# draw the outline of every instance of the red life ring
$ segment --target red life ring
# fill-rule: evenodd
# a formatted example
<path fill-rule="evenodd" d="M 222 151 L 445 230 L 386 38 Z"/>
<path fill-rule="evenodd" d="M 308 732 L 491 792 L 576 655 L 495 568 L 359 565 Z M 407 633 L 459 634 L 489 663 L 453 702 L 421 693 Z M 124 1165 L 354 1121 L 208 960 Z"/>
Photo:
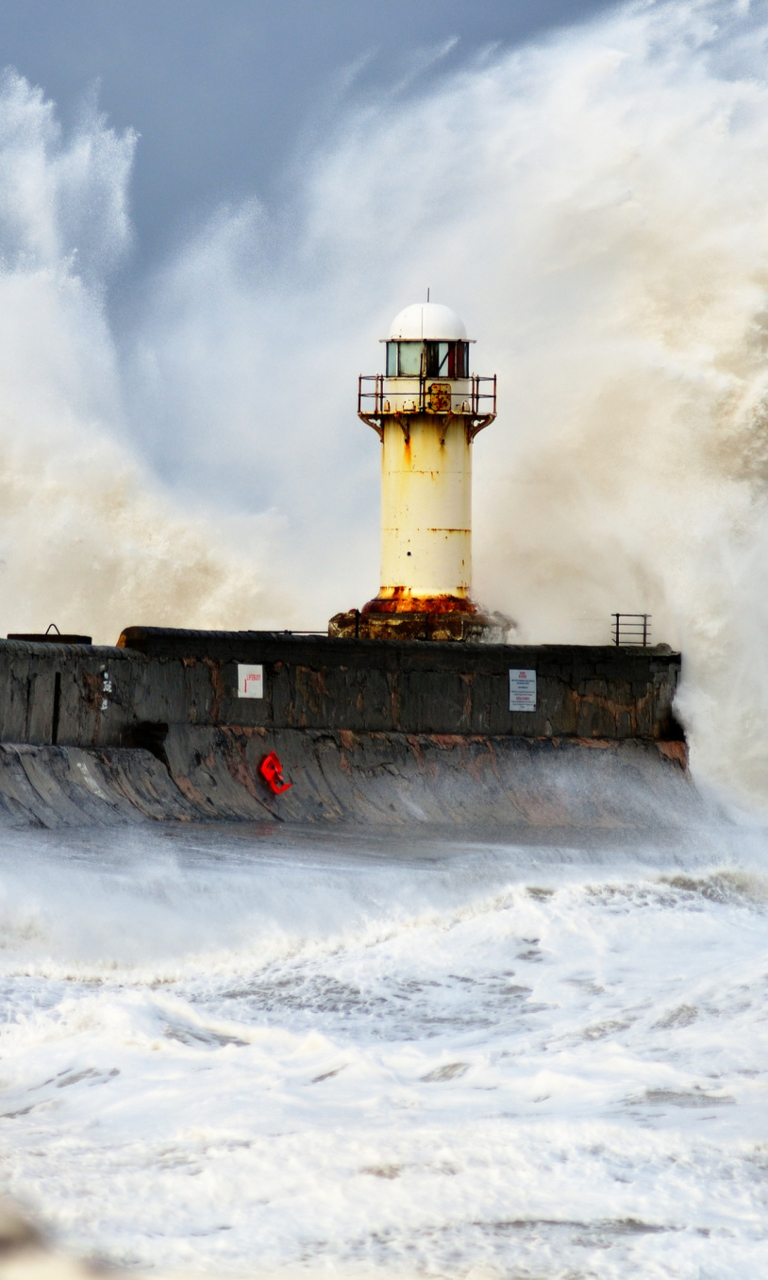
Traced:
<path fill-rule="evenodd" d="M 276 752 L 270 751 L 259 764 L 259 772 L 274 795 L 279 794 L 289 789 L 293 784 L 289 781 L 284 781 L 282 774 L 282 764 Z"/>

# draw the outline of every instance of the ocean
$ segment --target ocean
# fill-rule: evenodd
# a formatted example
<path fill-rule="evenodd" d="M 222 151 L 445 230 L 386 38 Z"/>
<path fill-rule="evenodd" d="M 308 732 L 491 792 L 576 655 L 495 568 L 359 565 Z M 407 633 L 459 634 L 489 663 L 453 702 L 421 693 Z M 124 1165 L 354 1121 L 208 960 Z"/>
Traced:
<path fill-rule="evenodd" d="M 768 1271 L 768 883 L 765 833 L 757 827 L 722 824 L 676 832 L 550 832 L 509 843 L 497 834 L 432 829 L 291 831 L 275 826 L 153 828 L 145 831 L 4 832 L 0 838 L 0 975 L 5 1020 L 0 1033 L 0 1169 L 4 1186 L 68 1249 L 131 1268 L 222 1275 L 421 1275 L 447 1277 L 746 1277 Z"/>

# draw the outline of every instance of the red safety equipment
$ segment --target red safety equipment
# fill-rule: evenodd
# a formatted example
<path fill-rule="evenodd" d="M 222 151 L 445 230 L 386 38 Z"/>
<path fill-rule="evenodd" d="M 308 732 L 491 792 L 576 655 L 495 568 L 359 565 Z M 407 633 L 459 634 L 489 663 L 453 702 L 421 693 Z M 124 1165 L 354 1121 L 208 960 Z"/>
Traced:
<path fill-rule="evenodd" d="M 285 782 L 282 776 L 282 767 L 281 762 L 276 752 L 270 751 L 265 757 L 259 766 L 259 772 L 267 785 L 275 795 L 284 792 L 292 786 L 291 781 Z"/>

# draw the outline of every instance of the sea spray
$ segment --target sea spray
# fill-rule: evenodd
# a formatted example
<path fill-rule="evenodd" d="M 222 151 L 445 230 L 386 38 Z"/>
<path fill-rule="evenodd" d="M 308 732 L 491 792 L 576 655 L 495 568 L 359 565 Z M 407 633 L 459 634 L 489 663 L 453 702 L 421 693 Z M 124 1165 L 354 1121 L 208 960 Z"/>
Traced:
<path fill-rule="evenodd" d="M 765 88 L 766 5 L 690 3 L 620 6 L 609 16 L 522 50 L 490 54 L 417 97 L 369 99 L 350 107 L 327 144 L 309 159 L 282 234 L 264 213 L 251 241 L 251 274 L 224 269 L 232 259 L 220 222 L 188 246 L 144 322 L 143 338 L 168 376 L 164 393 L 193 425 L 190 449 L 209 483 L 211 413 L 226 431 L 244 377 L 213 405 L 208 370 L 179 359 L 179 325 L 167 324 L 169 293 L 182 301 L 183 331 L 245 369 L 246 356 L 220 319 L 225 312 L 246 317 L 258 335 L 251 415 L 241 413 L 233 430 L 238 458 L 254 440 L 257 454 L 236 471 L 219 453 L 215 485 L 257 486 L 262 455 L 268 455 L 281 507 L 295 513 L 288 543 L 312 548 L 296 584 L 319 626 L 332 611 L 366 595 L 376 568 L 336 552 L 352 526 L 370 561 L 375 520 L 360 489 L 360 475 L 374 500 L 376 444 L 352 419 L 354 373 L 381 367 L 376 344 L 393 312 L 431 285 L 433 298 L 451 302 L 482 341 L 483 373 L 499 373 L 499 422 L 478 441 L 475 462 L 475 590 L 480 600 L 514 617 L 520 641 L 607 642 L 613 610 L 651 612 L 653 638 L 685 649 L 686 677 L 681 703 L 697 773 L 763 805 L 768 796 L 768 667 L 762 656 L 766 631 L 768 395 L 768 92 Z M 212 317 L 190 284 L 205 261 L 206 298 L 217 297 Z M 265 413 L 255 385 L 285 388 Z"/>
<path fill-rule="evenodd" d="M 131 445 L 123 404 L 120 365 L 104 302 L 108 281 L 131 245 L 126 195 L 135 138 L 129 133 L 118 137 L 98 115 L 85 119 L 76 135 L 64 137 L 49 102 L 15 73 L 7 73 L 0 87 L 0 533 L 0 630 L 43 630 L 52 619 L 64 630 L 93 633 L 97 641 L 114 643 L 127 618 L 165 618 L 166 622 L 248 626 L 257 614 L 271 622 L 292 619 L 291 600 L 277 589 L 270 604 L 258 573 L 275 526 L 268 514 L 260 517 L 227 544 L 223 517 L 207 522 L 201 511 L 188 511 L 161 487 Z"/>

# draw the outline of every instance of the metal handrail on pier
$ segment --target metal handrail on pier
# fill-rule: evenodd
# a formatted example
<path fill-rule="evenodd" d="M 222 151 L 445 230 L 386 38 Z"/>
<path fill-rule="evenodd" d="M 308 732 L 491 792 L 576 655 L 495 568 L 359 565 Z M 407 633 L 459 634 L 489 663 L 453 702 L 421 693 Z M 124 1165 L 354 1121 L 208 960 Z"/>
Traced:
<path fill-rule="evenodd" d="M 612 639 L 615 646 L 628 645 L 649 646 L 651 638 L 651 614 L 631 614 L 613 613 Z"/>

